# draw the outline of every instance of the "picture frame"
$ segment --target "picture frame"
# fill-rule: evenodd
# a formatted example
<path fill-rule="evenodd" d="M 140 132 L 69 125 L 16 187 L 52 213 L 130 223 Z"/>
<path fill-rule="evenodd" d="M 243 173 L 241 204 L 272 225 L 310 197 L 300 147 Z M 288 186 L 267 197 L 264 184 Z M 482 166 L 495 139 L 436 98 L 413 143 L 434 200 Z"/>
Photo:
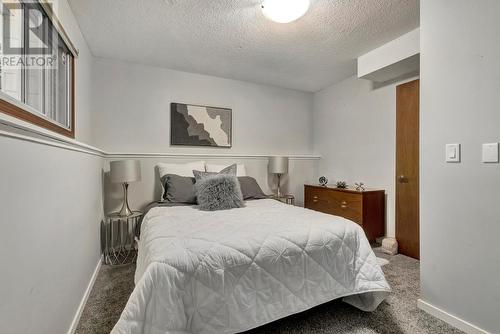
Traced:
<path fill-rule="evenodd" d="M 221 148 L 232 148 L 232 109 L 229 108 L 190 104 L 178 103 L 171 103 L 170 112 L 170 145 L 175 146 L 212 147 Z"/>

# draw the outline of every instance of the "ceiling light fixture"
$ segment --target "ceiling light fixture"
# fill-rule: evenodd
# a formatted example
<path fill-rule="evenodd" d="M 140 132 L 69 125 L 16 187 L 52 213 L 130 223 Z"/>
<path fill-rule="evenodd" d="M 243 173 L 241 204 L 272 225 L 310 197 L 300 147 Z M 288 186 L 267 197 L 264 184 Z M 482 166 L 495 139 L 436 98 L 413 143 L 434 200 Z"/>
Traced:
<path fill-rule="evenodd" d="M 308 11 L 310 4 L 310 0 L 265 0 L 262 4 L 262 10 L 265 16 L 271 20 L 280 23 L 288 23 L 296 20 L 304 15 Z"/>

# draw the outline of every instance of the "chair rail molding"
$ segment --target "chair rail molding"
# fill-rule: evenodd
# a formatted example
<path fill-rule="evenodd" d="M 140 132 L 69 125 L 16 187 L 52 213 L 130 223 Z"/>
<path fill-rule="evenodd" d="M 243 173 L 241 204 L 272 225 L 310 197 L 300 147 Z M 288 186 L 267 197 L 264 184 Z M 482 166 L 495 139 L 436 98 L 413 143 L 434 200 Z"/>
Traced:
<path fill-rule="evenodd" d="M 159 152 L 108 152 L 101 149 L 55 133 L 49 133 L 34 126 L 18 120 L 14 118 L 6 117 L 0 114 L 0 123 L 10 129 L 8 130 L 0 130 L 0 137 L 7 137 L 59 148 L 90 154 L 109 159 L 128 158 L 132 159 L 137 158 L 192 158 L 223 159 L 257 159 L 261 160 L 266 159 L 270 156 L 280 155 L 273 152 L 268 154 L 253 154 L 231 153 L 205 153 L 167 152 L 163 153 Z M 290 160 L 319 160 L 322 156 L 315 154 L 280 154 L 290 158 Z"/>

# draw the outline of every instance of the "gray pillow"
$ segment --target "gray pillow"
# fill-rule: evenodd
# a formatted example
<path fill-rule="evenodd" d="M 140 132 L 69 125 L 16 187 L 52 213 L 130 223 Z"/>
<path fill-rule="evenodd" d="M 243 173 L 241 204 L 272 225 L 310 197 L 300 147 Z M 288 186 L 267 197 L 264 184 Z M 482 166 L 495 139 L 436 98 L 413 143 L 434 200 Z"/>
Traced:
<path fill-rule="evenodd" d="M 197 182 L 200 179 L 210 176 L 217 175 L 225 174 L 228 175 L 236 176 L 237 172 L 237 164 L 233 164 L 223 169 L 219 172 L 207 172 L 195 170 L 193 170 L 193 174 Z"/>
<path fill-rule="evenodd" d="M 209 211 L 223 210 L 243 207 L 244 205 L 243 197 L 241 191 L 239 182 L 236 176 L 224 174 L 217 174 L 215 175 L 210 175 L 197 180 L 195 186 L 199 208 L 200 210 Z"/>
<path fill-rule="evenodd" d="M 252 177 L 246 176 L 242 176 L 244 177 L 238 177 L 238 179 L 243 197 L 244 200 L 253 199 L 263 199 L 267 198 L 267 197 L 262 190 L 255 179 Z"/>
<path fill-rule="evenodd" d="M 195 182 L 195 177 L 187 177 L 181 176 L 174 174 L 165 174 L 161 180 L 164 186 L 165 192 L 163 198 L 167 201 L 173 203 L 179 203 L 196 204 L 196 194 L 194 186 Z"/>

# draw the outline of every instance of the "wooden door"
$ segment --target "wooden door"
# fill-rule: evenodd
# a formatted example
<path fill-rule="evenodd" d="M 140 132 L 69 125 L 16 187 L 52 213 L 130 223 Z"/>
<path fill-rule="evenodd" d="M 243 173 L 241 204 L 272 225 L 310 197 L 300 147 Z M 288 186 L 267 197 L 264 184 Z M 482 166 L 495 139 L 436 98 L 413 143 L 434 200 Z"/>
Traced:
<path fill-rule="evenodd" d="M 396 90 L 396 237 L 399 244 L 399 253 L 419 259 L 419 80 L 415 80 L 398 86 Z"/>

